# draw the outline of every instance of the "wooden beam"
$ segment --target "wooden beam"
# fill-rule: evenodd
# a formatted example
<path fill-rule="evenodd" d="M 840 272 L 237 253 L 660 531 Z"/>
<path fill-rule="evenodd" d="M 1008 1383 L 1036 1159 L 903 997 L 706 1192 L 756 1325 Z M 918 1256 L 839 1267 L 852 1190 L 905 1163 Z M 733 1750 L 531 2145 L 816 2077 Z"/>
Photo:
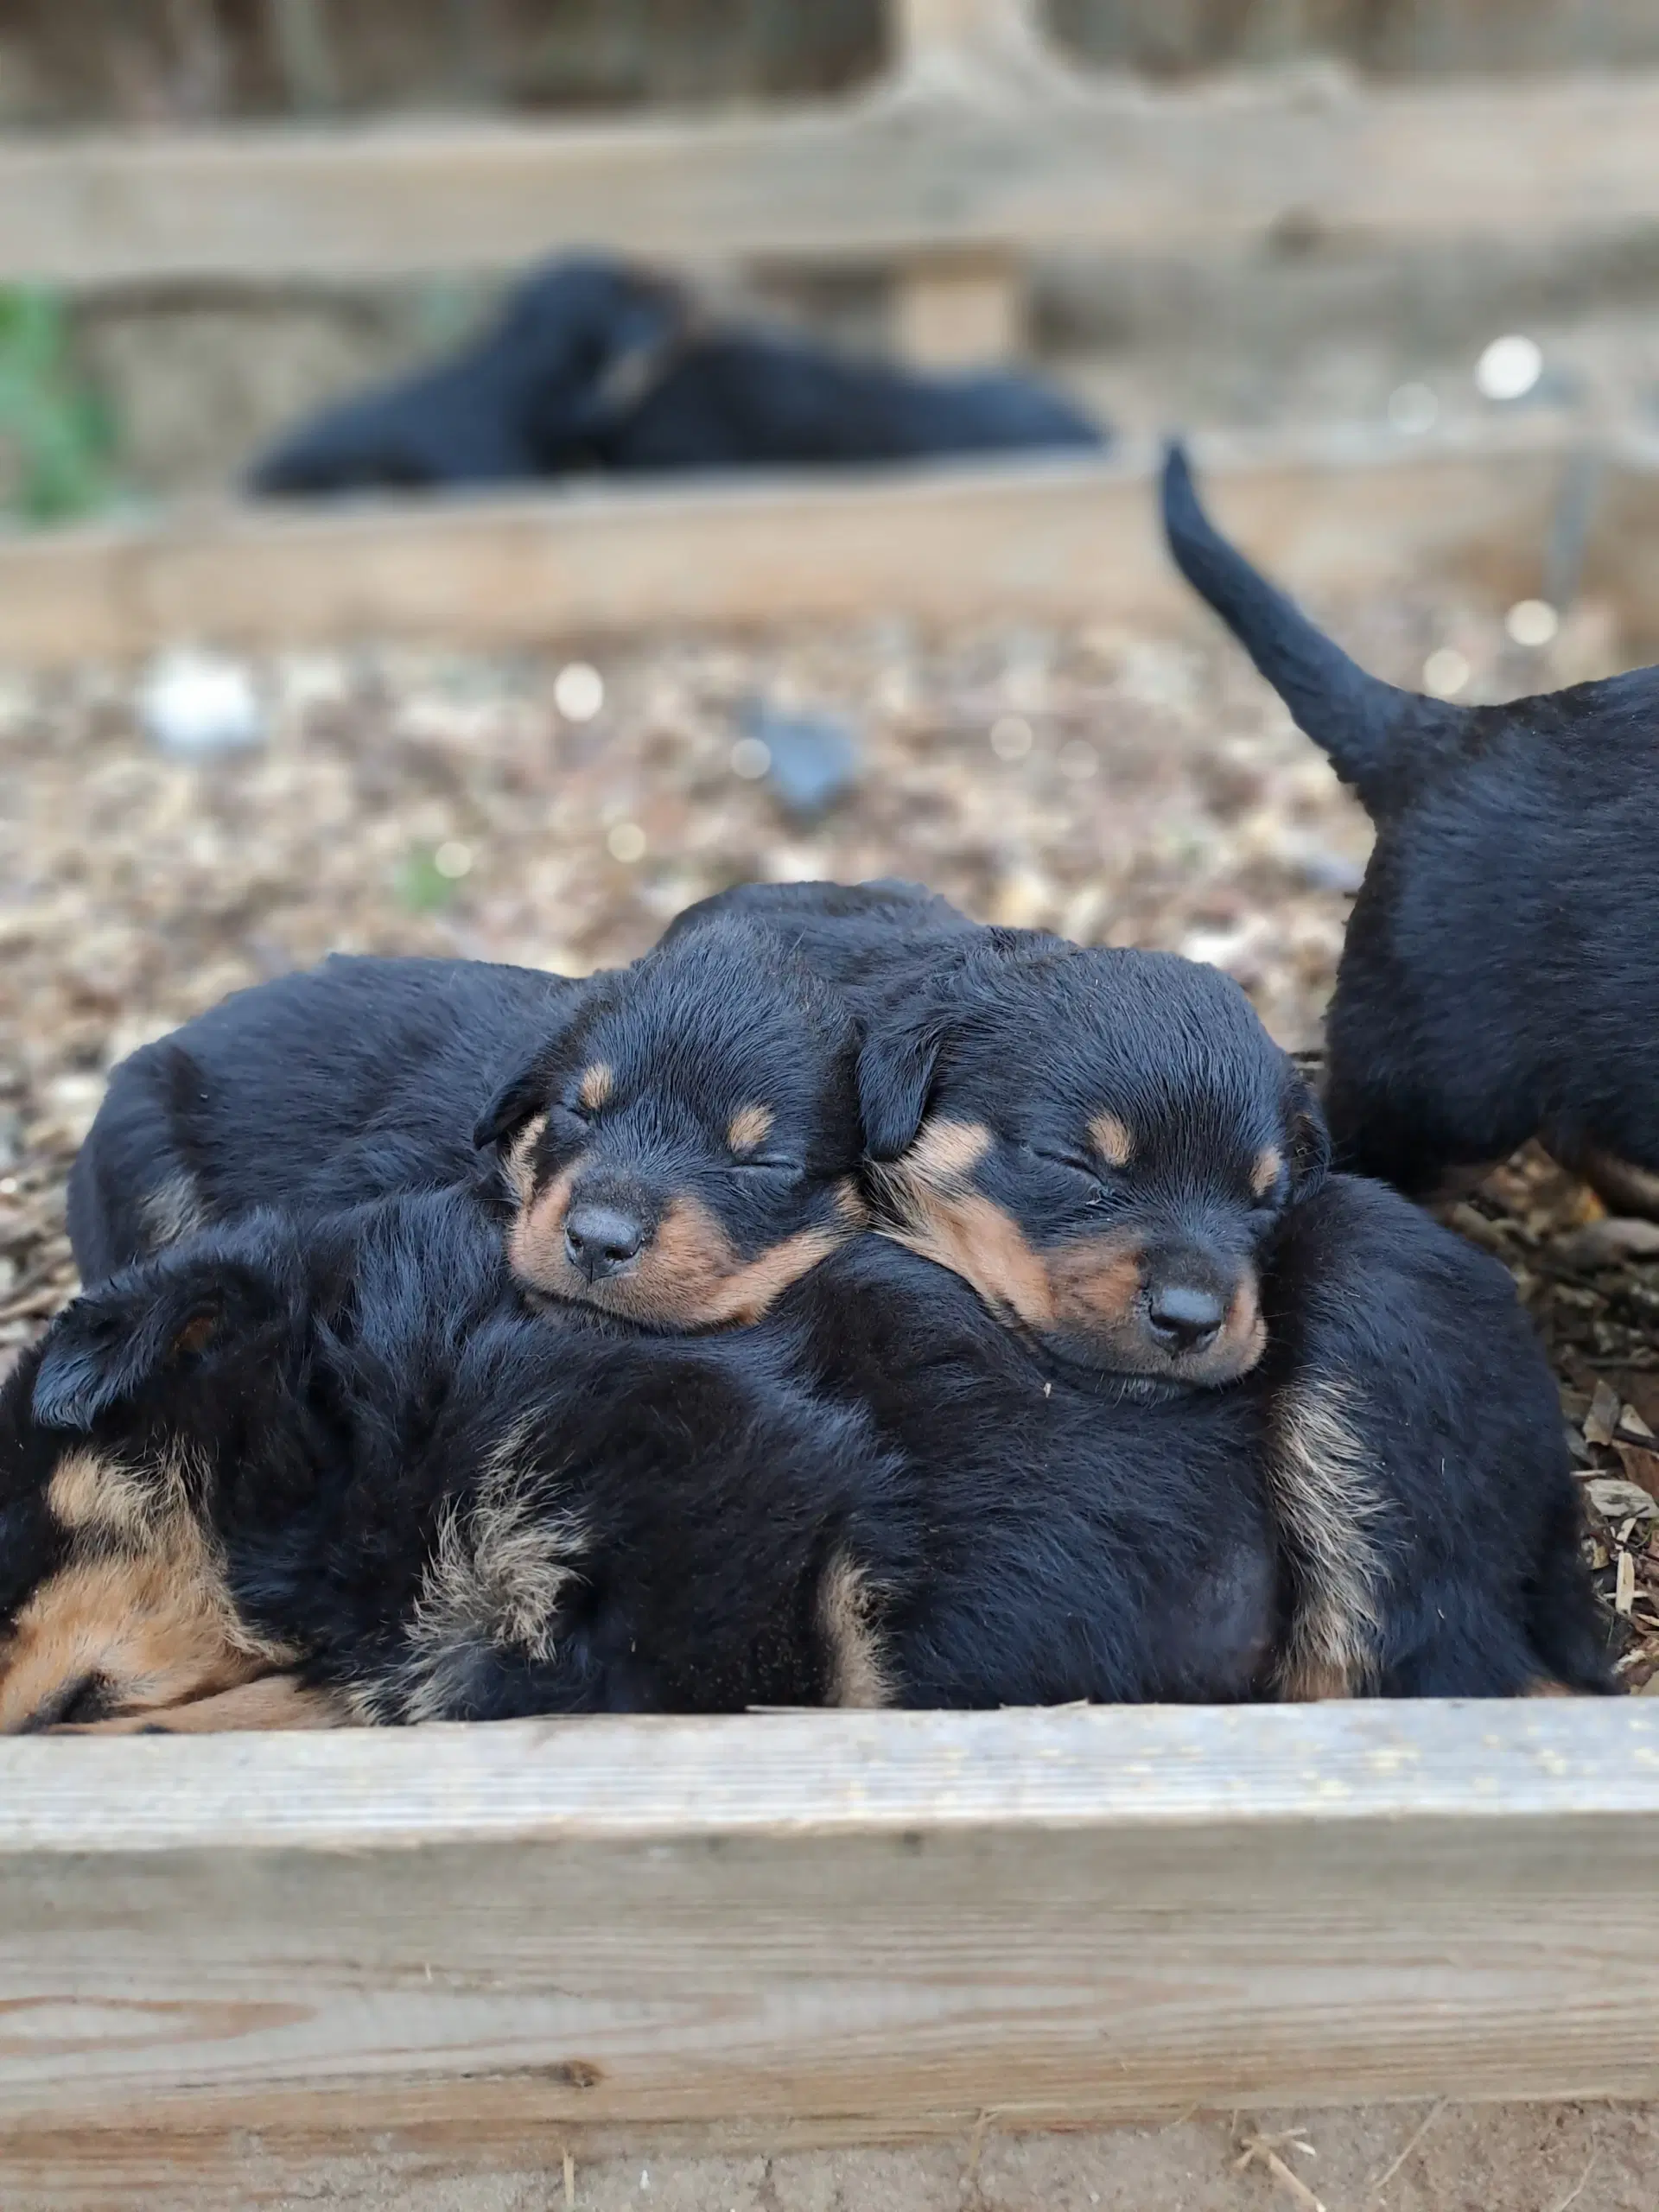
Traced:
<path fill-rule="evenodd" d="M 961 469 L 562 490 L 520 498 L 227 507 L 133 524 L 0 540 L 0 661 L 41 664 L 127 658 L 189 639 L 271 651 L 373 637 L 426 639 L 480 648 L 545 644 L 651 627 L 855 619 L 882 608 L 937 622 L 1014 617 L 1164 623 L 1190 616 L 1193 602 L 1170 569 L 1156 528 L 1153 454 L 1142 448 L 1103 461 L 1025 462 Z M 1536 593 L 1567 448 L 1548 429 L 1520 424 L 1504 436 L 1408 443 L 1387 434 L 1350 433 L 1294 442 L 1212 437 L 1197 444 L 1226 523 L 1293 587 L 1333 597 L 1395 587 L 1402 577 L 1452 574 L 1510 600 Z"/>
<path fill-rule="evenodd" d="M 1017 358 L 1024 350 L 1021 330 L 1022 283 L 1018 263 L 1005 254 L 919 257 L 910 263 L 896 286 L 895 334 L 901 356 L 925 369 L 969 367 Z"/>
<path fill-rule="evenodd" d="M 314 1736 L 0 1744 L 0 2200 L 18 2202 L 46 2177 L 54 2208 L 128 2203 L 167 2175 L 169 2206 L 245 2202 L 237 2163 L 254 2152 L 267 2202 L 353 2148 L 457 2173 L 660 2126 L 741 2127 L 751 2140 L 913 2134 L 995 2108 L 1001 2126 L 1074 2123 L 1179 2107 L 1421 2097 L 1643 2095 L 1659 2092 L 1659 1714 L 1648 1704 L 1535 1703 L 772 1716 L 724 1721 L 596 1720 Z"/>
<path fill-rule="evenodd" d="M 1408 240 L 1599 233 L 1659 219 L 1659 76 L 1355 86 L 1343 79 L 1249 81 L 1161 90 L 1073 75 L 1026 41 L 1007 50 L 969 40 L 924 50 L 911 71 L 856 101 L 751 118 L 528 125 L 468 122 L 16 138 L 0 149 L 0 278 L 86 286 L 157 280 L 358 280 L 450 270 L 510 269 L 566 248 L 593 245 L 663 259 L 902 257 L 917 251 L 1071 244 L 1141 253 L 1255 241 L 1284 223 Z"/>

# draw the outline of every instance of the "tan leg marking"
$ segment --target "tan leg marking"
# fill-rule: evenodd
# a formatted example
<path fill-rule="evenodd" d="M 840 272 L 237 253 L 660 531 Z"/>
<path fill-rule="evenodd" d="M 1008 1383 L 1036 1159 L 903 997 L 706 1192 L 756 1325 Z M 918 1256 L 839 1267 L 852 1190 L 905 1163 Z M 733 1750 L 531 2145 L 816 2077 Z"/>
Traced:
<path fill-rule="evenodd" d="M 863 1569 L 842 1554 L 832 1560 L 821 1583 L 818 1602 L 819 1622 L 830 1660 L 828 1703 L 837 1707 L 877 1708 L 893 1704 L 893 1692 L 880 1636 L 872 1620 L 876 1601 Z"/>
<path fill-rule="evenodd" d="M 1281 1698 L 1296 1701 L 1363 1695 L 1375 1685 L 1379 1622 L 1377 1589 L 1382 1570 L 1374 1534 L 1385 1510 L 1346 1395 L 1333 1384 L 1291 1384 L 1279 1395 L 1268 1465 L 1271 1501 L 1290 1567 L 1294 1599 L 1291 1619 L 1275 1669 L 1275 1687 Z"/>

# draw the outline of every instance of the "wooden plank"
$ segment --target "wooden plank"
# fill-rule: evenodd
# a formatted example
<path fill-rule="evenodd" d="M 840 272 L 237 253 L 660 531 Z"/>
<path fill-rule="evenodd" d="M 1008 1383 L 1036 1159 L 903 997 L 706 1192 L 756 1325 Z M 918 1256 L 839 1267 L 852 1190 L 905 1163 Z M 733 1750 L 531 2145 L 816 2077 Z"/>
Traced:
<path fill-rule="evenodd" d="M 1073 77 L 1044 57 L 1023 69 L 966 42 L 854 102 L 746 118 L 533 125 L 469 121 L 19 138 L 0 148 L 0 277 L 85 286 L 160 280 L 359 280 L 456 269 L 510 269 L 569 246 L 601 246 L 649 257 L 883 258 L 944 248 L 1020 250 L 1058 243 L 1141 253 L 1255 241 L 1283 223 L 1408 241 L 1495 235 L 1527 239 L 1613 230 L 1659 219 L 1659 74 L 1491 84 L 1461 81 L 1355 87 L 1339 78 L 1159 89 Z"/>
<path fill-rule="evenodd" d="M 576 489 L 505 499 L 192 511 L 172 518 L 0 541 L 0 661 L 41 664 L 138 655 L 184 638 L 274 650 L 373 637 L 433 639 L 479 648 L 550 643 L 643 628 L 858 618 L 879 608 L 937 621 L 1020 617 L 1163 622 L 1191 616 L 1192 601 L 1170 569 L 1156 529 L 1152 453 L 1143 447 L 1101 461 L 1030 461 L 961 469 Z M 1454 574 L 1512 599 L 1536 592 L 1564 459 L 1560 438 L 1519 424 L 1510 435 L 1406 443 L 1384 433 L 1348 432 L 1293 442 L 1207 438 L 1197 444 L 1226 522 L 1293 586 L 1323 594 L 1370 592 L 1412 576 Z"/>
<path fill-rule="evenodd" d="M 748 2142 L 912 2134 L 994 2108 L 1003 2126 L 1074 2123 L 1179 2107 L 1416 2097 L 1636 2095 L 1659 2093 L 1659 1714 L 1648 1704 L 1535 1703 L 782 1716 L 710 1721 L 611 1719 L 285 1738 L 6 1741 L 0 1759 L 0 2200 L 53 2183 L 54 2206 L 133 2202 L 162 2173 L 223 2206 L 251 2141 L 270 2197 L 352 2150 L 459 2173 L 664 2127 L 734 2129 Z"/>
<path fill-rule="evenodd" d="M 1020 271 L 1010 257 L 993 254 L 923 257 L 910 263 L 896 287 L 895 319 L 898 350 L 905 359 L 925 369 L 971 367 L 1012 359 L 1023 352 L 1020 327 L 1023 300 Z"/>

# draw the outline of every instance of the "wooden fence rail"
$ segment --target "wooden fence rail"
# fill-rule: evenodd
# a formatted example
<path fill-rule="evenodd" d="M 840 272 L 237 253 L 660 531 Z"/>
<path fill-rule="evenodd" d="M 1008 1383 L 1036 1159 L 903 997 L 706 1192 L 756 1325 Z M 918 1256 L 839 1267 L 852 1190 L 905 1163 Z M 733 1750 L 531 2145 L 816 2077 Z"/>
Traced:
<path fill-rule="evenodd" d="M 479 649 L 573 643 L 641 629 L 857 619 L 877 607 L 927 621 L 1103 620 L 1165 626 L 1192 617 L 1194 602 L 1171 570 L 1158 533 L 1154 453 L 1131 446 L 1103 461 L 552 491 L 508 498 L 366 501 L 334 506 L 222 505 L 152 522 L 85 527 L 0 542 L 0 663 L 43 665 L 132 658 L 185 639 L 270 651 L 390 637 Z M 1196 447 L 1226 523 L 1294 588 L 1341 600 L 1440 576 L 1502 606 L 1546 588 L 1546 547 L 1582 445 L 1566 425 L 1522 421 L 1471 439 L 1408 440 L 1375 430 L 1286 439 L 1201 438 Z M 1654 632 L 1651 562 L 1658 483 L 1649 451 L 1624 440 L 1608 459 L 1590 520 L 1584 582 L 1611 599 L 1635 639 Z"/>
<path fill-rule="evenodd" d="M 171 279 L 356 279 L 458 268 L 507 269 L 565 246 L 595 245 L 673 260 L 761 257 L 862 259 L 1006 252 L 1067 242 L 1140 252 L 1253 239 L 1287 224 L 1421 240 L 1497 233 L 1522 239 L 1659 219 L 1659 75 L 1360 87 L 1338 73 L 1160 89 L 1070 69 L 1043 42 L 1026 0 L 902 0 L 894 74 L 859 98 L 779 113 L 715 120 L 561 124 L 412 123 L 355 127 L 84 134 L 0 146 L 0 276 L 85 286 Z"/>

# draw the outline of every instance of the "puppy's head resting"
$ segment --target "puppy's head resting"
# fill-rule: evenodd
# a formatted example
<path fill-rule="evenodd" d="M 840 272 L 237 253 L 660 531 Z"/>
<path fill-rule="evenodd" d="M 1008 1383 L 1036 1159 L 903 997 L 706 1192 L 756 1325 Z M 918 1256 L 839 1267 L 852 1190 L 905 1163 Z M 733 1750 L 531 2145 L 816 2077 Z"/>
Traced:
<path fill-rule="evenodd" d="M 861 1100 L 878 1224 L 902 1243 L 963 1274 L 998 1313 L 1062 1361 L 1081 1368 L 1204 1385 L 1224 1384 L 1250 1369 L 1265 1346 L 1257 1269 L 1281 1219 L 1323 1179 L 1330 1147 L 1318 1103 L 1287 1057 L 1269 1039 L 1240 988 L 1217 971 L 1164 954 L 1080 949 L 1033 934 L 989 930 L 927 990 L 878 1018 L 861 1061 Z"/>
<path fill-rule="evenodd" d="M 273 1428 L 276 1401 L 291 1379 L 304 1325 L 292 1243 L 242 1236 L 223 1245 L 211 1237 L 118 1274 L 79 1297 L 17 1365 L 0 1391 L 0 1733 L 171 1712 L 270 1675 L 289 1656 L 248 1625 L 232 1600 L 215 1516 L 226 1484 L 235 1485 Z"/>
<path fill-rule="evenodd" d="M 593 1305 L 651 1327 L 684 1332 L 745 1323 L 759 1316 L 781 1290 L 860 1228 L 857 1034 L 850 1015 L 774 934 L 739 918 L 719 922 L 657 948 L 630 969 L 595 979 L 567 1024 L 511 1077 L 477 1125 L 476 1141 L 496 1147 L 518 1211 L 508 1238 L 508 1258 L 520 1281 L 547 1296 Z"/>

